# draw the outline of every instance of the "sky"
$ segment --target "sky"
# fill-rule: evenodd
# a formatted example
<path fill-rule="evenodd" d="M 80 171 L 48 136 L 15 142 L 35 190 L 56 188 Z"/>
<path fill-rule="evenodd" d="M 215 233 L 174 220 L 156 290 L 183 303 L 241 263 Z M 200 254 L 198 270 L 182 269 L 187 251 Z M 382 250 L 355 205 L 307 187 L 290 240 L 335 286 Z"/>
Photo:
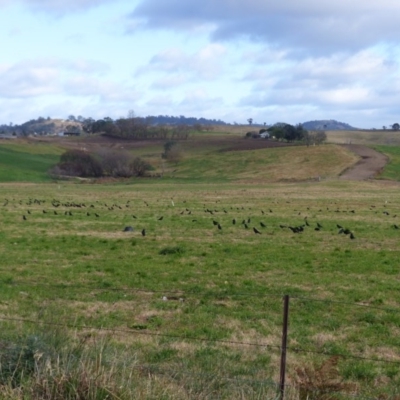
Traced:
<path fill-rule="evenodd" d="M 230 123 L 246 124 L 249 118 L 259 124 L 281 122 L 295 124 L 312 120 L 338 120 L 359 128 L 380 128 L 400 121 L 400 45 L 400 0 L 279 0 L 0 0 L 0 124 L 19 124 L 39 117 L 66 118 L 70 115 L 99 119 L 127 117 L 133 111 L 136 116 L 165 115 L 217 119 Z"/>

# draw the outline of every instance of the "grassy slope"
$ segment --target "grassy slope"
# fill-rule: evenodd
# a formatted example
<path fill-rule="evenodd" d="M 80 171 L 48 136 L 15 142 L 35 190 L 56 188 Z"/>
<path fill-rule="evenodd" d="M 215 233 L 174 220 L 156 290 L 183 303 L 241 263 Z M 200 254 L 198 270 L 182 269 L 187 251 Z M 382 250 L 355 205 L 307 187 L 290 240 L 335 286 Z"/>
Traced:
<path fill-rule="evenodd" d="M 380 179 L 400 180 L 400 147 L 394 146 L 384 146 L 375 146 L 375 149 L 387 155 L 390 160 L 388 164 L 380 175 Z"/>
<path fill-rule="evenodd" d="M 400 133 L 391 130 L 383 131 L 373 131 L 368 130 L 364 131 L 328 131 L 326 132 L 329 143 L 346 144 L 350 143 L 355 144 L 369 145 L 370 146 L 375 145 L 400 146 Z"/>
<path fill-rule="evenodd" d="M 329 146 L 280 148 L 225 152 L 194 152 L 186 154 L 184 160 L 176 166 L 173 176 L 178 178 L 205 179 L 209 181 L 256 181 L 273 182 L 287 180 L 299 181 L 313 179 L 318 177 L 329 178 L 339 175 L 342 170 L 356 161 L 355 157 L 340 147 Z"/>
<path fill-rule="evenodd" d="M 29 144 L 22 142 L 17 143 L 0 143 L 0 182 L 45 182 L 50 180 L 47 174 L 48 169 L 58 162 L 62 150 L 56 147 L 46 144 Z"/>

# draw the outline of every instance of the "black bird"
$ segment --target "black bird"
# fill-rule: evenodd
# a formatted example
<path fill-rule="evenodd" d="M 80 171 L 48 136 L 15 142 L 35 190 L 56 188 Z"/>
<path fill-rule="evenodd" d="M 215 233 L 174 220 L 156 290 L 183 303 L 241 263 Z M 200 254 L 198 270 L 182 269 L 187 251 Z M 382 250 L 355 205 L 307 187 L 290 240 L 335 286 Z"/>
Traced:
<path fill-rule="evenodd" d="M 85 214 L 88 216 L 90 216 L 90 213 L 88 212 Z"/>
<path fill-rule="evenodd" d="M 251 218 L 248 218 L 247 223 L 250 223 L 251 222 Z"/>
<path fill-rule="evenodd" d="M 260 222 L 260 226 L 264 228 L 267 226 L 262 222 Z"/>
<path fill-rule="evenodd" d="M 45 210 L 43 210 L 44 215 L 46 213 L 48 212 Z"/>
<path fill-rule="evenodd" d="M 25 215 L 22 216 L 23 220 L 27 220 L 27 219 Z"/>
<path fill-rule="evenodd" d="M 132 232 L 134 230 L 132 226 L 126 226 L 123 231 L 126 232 Z"/>
<path fill-rule="evenodd" d="M 343 227 L 341 225 L 337 224 L 337 228 L 339 229 L 343 229 Z"/>
<path fill-rule="evenodd" d="M 307 220 L 306 219 L 305 224 L 306 226 L 310 226 Z"/>
<path fill-rule="evenodd" d="M 288 227 L 285 225 L 280 225 L 278 226 L 282 229 Z"/>
<path fill-rule="evenodd" d="M 144 229 L 143 228 L 141 232 L 142 236 L 146 236 L 146 230 Z"/>
<path fill-rule="evenodd" d="M 355 237 L 353 233 L 350 233 L 350 239 L 355 239 Z"/>
<path fill-rule="evenodd" d="M 320 229 L 322 228 L 317 227 L 313 230 L 318 231 L 322 230 Z"/>
<path fill-rule="evenodd" d="M 98 219 L 99 218 L 99 214 L 95 213 L 95 215 Z"/>
<path fill-rule="evenodd" d="M 219 225 L 218 221 L 212 220 L 214 221 L 212 221 L 214 226 L 215 226 Z"/>
<path fill-rule="evenodd" d="M 322 228 L 322 225 L 317 222 L 317 226 L 318 228 Z"/>
<path fill-rule="evenodd" d="M 248 229 L 248 225 L 245 223 L 244 222 L 244 226 L 247 230 Z"/>
<path fill-rule="evenodd" d="M 343 230 L 343 232 L 346 236 L 347 235 L 351 234 L 351 231 L 350 230 L 346 228 L 346 229 Z"/>
<path fill-rule="evenodd" d="M 261 232 L 254 227 L 253 226 L 253 230 L 255 234 L 261 234 Z"/>
<path fill-rule="evenodd" d="M 304 230 L 303 226 L 301 226 L 293 227 L 289 226 L 289 230 L 290 228 L 292 232 L 295 233 L 300 233 L 304 231 Z"/>
<path fill-rule="evenodd" d="M 138 218 L 134 215 L 131 216 L 135 219 Z"/>
<path fill-rule="evenodd" d="M 31 214 L 30 210 L 28 210 L 27 213 L 30 214 Z"/>
<path fill-rule="evenodd" d="M 162 216 L 158 218 L 159 221 L 163 220 L 163 216 Z"/>
<path fill-rule="evenodd" d="M 59 215 L 56 213 L 58 212 L 54 210 L 54 215 Z"/>
<path fill-rule="evenodd" d="M 394 229 L 399 229 L 399 226 L 395 224 L 393 226 Z"/>
<path fill-rule="evenodd" d="M 218 223 L 218 229 L 221 230 L 222 230 L 222 226 Z"/>
<path fill-rule="evenodd" d="M 232 222 L 233 225 L 237 224 L 236 223 L 236 219 L 233 219 Z"/>

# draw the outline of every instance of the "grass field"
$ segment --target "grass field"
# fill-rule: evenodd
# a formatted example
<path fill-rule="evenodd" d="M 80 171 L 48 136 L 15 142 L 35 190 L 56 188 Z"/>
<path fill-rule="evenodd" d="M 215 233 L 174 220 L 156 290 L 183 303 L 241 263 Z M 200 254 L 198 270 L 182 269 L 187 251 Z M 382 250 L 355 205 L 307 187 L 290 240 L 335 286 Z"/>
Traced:
<path fill-rule="evenodd" d="M 358 144 L 370 146 L 380 145 L 385 146 L 400 146 L 400 132 L 391 130 L 366 130 L 364 131 L 360 130 L 355 131 L 326 131 L 327 139 L 330 143 L 343 144 Z"/>
<path fill-rule="evenodd" d="M 333 178 L 355 158 L 337 146 L 298 147 L 225 152 L 225 145 L 208 141 L 208 145 L 183 148 L 184 158 L 161 179 L 108 183 L 0 183 L 0 232 L 0 397 L 10 399 L 76 399 L 78 395 L 86 399 L 239 399 L 278 398 L 279 364 L 282 323 L 282 295 L 290 295 L 290 308 L 286 399 L 399 398 L 400 376 L 399 330 L 400 326 L 399 262 L 400 208 L 397 182 L 344 182 Z M 60 147 L 39 147 L 29 151 L 36 160 L 56 157 Z M 11 157 L 8 165 L 16 165 L 24 147 L 0 148 Z M 388 174 L 396 175 L 397 155 L 395 148 L 378 148 L 393 157 Z M 139 150 L 151 158 L 157 147 Z M 352 232 L 354 239 L 340 231 L 338 225 Z M 33 181 L 45 170 L 37 167 Z M 303 231 L 296 233 L 289 229 L 301 226 Z M 134 227 L 132 232 L 123 232 L 126 226 Z M 317 175 L 325 178 L 320 182 L 314 179 Z"/>
<path fill-rule="evenodd" d="M 51 180 L 46 172 L 59 161 L 59 155 L 64 151 L 60 148 L 45 144 L 37 144 L 20 142 L 18 143 L 1 143 L 0 148 L 0 182 L 14 182 L 18 181 L 27 182 L 48 182 Z"/>

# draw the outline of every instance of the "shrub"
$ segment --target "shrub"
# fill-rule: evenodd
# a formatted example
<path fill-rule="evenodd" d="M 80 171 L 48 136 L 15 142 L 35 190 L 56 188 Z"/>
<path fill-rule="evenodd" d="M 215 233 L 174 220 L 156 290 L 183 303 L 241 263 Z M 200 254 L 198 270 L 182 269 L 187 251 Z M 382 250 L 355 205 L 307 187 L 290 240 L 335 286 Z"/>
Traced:
<path fill-rule="evenodd" d="M 164 145 L 164 151 L 162 154 L 162 158 L 174 163 L 178 163 L 182 158 L 183 157 L 182 150 L 180 146 L 177 142 L 173 141 L 167 141 Z"/>
<path fill-rule="evenodd" d="M 67 175 L 83 177 L 101 177 L 103 174 L 103 170 L 100 163 L 93 156 L 86 152 L 79 150 L 69 150 L 61 155 L 60 162 L 57 166 L 64 175 Z"/>
<path fill-rule="evenodd" d="M 151 170 L 151 168 L 150 164 L 149 164 L 139 157 L 137 157 L 131 162 L 130 167 L 132 170 L 134 175 L 140 177 L 145 175 L 146 171 Z"/>

